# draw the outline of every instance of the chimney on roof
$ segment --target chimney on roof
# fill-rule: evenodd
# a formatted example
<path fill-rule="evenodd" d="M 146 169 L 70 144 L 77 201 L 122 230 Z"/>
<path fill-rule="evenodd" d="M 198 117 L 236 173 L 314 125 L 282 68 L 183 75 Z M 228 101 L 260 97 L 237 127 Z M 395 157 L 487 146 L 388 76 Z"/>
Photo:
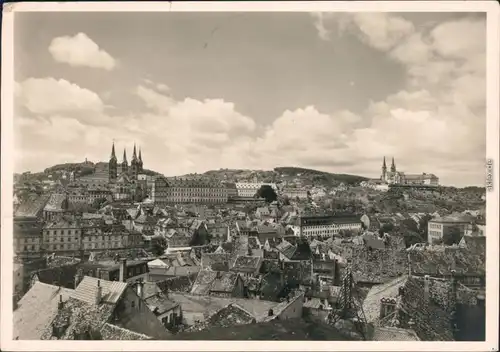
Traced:
<path fill-rule="evenodd" d="M 97 280 L 97 285 L 95 297 L 95 304 L 98 305 L 100 304 L 102 297 L 102 288 L 100 284 L 100 280 Z"/>
<path fill-rule="evenodd" d="M 74 288 L 76 289 L 80 282 L 81 282 L 83 274 L 82 276 L 82 274 L 81 270 L 78 270 L 76 274 L 75 273 L 74 284 Z"/>
<path fill-rule="evenodd" d="M 125 259 L 121 259 L 120 263 L 119 280 L 121 282 L 125 282 L 127 278 L 126 275 L 126 268 L 127 268 L 126 264 L 127 260 L 124 258 Z"/>
<path fill-rule="evenodd" d="M 60 295 L 59 298 L 58 306 L 58 310 L 61 310 L 62 309 L 64 305 L 62 297 L 62 295 Z"/>

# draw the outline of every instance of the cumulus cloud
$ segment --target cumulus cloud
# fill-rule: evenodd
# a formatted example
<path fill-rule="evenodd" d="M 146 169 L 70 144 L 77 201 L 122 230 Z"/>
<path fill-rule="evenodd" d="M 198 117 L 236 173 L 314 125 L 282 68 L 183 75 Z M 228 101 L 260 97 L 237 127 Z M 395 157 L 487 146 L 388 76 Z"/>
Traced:
<path fill-rule="evenodd" d="M 389 13 L 355 13 L 351 14 L 327 14 L 322 16 L 322 24 L 326 31 L 349 32 L 355 35 L 359 40 L 373 48 L 387 54 L 388 58 L 405 66 L 407 70 L 407 88 L 380 101 L 371 103 L 361 115 L 366 120 L 371 121 L 370 125 L 344 132 L 348 135 L 348 148 L 343 149 L 341 159 L 350 158 L 355 161 L 360 154 L 372 159 L 387 154 L 397 156 L 409 172 L 434 172 L 440 175 L 444 182 L 459 183 L 478 182 L 485 155 L 486 89 L 485 69 L 486 65 L 486 24 L 484 19 L 470 18 L 449 21 L 428 27 L 416 27 L 409 21 L 398 15 Z M 468 168 L 469 172 L 461 174 L 462 180 L 457 177 L 454 161 L 462 163 L 461 170 Z M 324 119 L 311 116 L 309 122 L 321 124 Z"/>
<path fill-rule="evenodd" d="M 197 172 L 215 168 L 268 168 L 290 165 L 318 168 L 333 172 L 352 173 L 378 177 L 383 156 L 395 156 L 398 169 L 410 173 L 433 172 L 446 184 L 464 185 L 482 183 L 486 140 L 485 131 L 485 21 L 477 18 L 446 22 L 422 29 L 402 17 L 392 14 L 320 14 L 314 14 L 317 27 L 321 25 L 325 31 L 318 34 L 327 40 L 333 31 L 349 31 L 368 46 L 386 54 L 389 61 L 406 68 L 407 83 L 404 88 L 378 101 L 373 101 L 358 113 L 344 110 L 322 111 L 312 103 L 301 108 L 286 110 L 266 125 L 258 127 L 252 118 L 241 113 L 233 103 L 220 99 L 176 99 L 166 84 L 145 80 L 132 91 L 143 103 L 141 111 L 125 116 L 109 116 L 102 100 L 96 93 L 63 80 L 32 78 L 18 84 L 16 98 L 31 115 L 15 119 L 16 129 L 23 138 L 17 139 L 20 149 L 30 151 L 20 158 L 22 165 L 49 165 L 60 160 L 60 149 L 71 150 L 74 159 L 106 160 L 110 151 L 106 148 L 114 138 L 119 148 L 130 147 L 134 141 L 142 146 L 145 166 L 169 175 Z M 94 116 L 103 121 L 102 125 L 90 124 L 82 116 L 75 118 L 74 110 L 86 111 L 85 116 Z"/>
<path fill-rule="evenodd" d="M 112 56 L 102 49 L 91 39 L 84 33 L 79 33 L 74 36 L 67 36 L 57 37 L 52 40 L 48 49 L 55 61 L 68 64 L 74 67 L 84 67 L 99 68 L 107 70 L 113 70 L 116 66 L 116 61 Z"/>
<path fill-rule="evenodd" d="M 63 79 L 58 79 L 50 78 L 29 78 L 21 82 L 16 83 L 16 94 L 19 103 L 26 107 L 31 113 L 44 115 L 53 113 L 82 111 L 89 112 L 101 112 L 104 108 L 104 103 L 96 93 Z"/>

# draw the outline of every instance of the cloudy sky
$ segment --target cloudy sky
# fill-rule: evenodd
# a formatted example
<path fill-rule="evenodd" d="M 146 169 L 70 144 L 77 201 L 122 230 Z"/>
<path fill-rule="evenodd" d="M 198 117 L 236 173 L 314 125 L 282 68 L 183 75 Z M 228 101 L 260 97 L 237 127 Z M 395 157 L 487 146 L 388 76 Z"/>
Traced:
<path fill-rule="evenodd" d="M 124 146 L 129 156 L 134 142 L 142 148 L 145 167 L 171 176 L 223 167 L 269 169 L 278 166 L 300 166 L 328 171 L 378 177 L 383 156 L 395 157 L 398 169 L 410 173 L 432 172 L 439 176 L 443 184 L 462 186 L 484 184 L 485 132 L 485 94 L 486 20 L 484 15 L 468 13 L 150 13 L 16 13 L 15 18 L 15 171 L 38 171 L 57 163 L 108 160 L 113 139 L 121 162 Z"/>

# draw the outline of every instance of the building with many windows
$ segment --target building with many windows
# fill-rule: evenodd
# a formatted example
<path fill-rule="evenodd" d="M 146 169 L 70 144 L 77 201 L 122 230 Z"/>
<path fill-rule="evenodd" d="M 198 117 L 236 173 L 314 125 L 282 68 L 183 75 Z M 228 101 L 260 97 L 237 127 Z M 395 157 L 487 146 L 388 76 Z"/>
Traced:
<path fill-rule="evenodd" d="M 45 224 L 43 231 L 43 246 L 45 250 L 49 252 L 70 251 L 76 251 L 81 249 L 81 243 L 82 227 L 80 221 L 71 219 L 61 219 L 58 221 L 51 221 Z"/>
<path fill-rule="evenodd" d="M 257 192 L 263 185 L 267 185 L 272 187 L 276 192 L 277 188 L 276 184 L 272 183 L 249 182 L 244 182 L 246 183 L 236 183 L 237 195 L 239 197 L 243 197 L 243 198 L 247 197 L 251 198 L 255 196 Z"/>
<path fill-rule="evenodd" d="M 227 188 L 221 183 L 217 181 L 205 179 L 188 179 L 176 178 L 168 179 L 164 177 L 157 177 L 154 182 L 151 191 L 151 200 L 157 205 L 162 205 L 180 203 L 210 203 L 214 204 L 226 203 L 228 199 L 228 195 Z"/>
<path fill-rule="evenodd" d="M 362 225 L 361 216 L 355 215 L 312 215 L 310 216 L 301 216 L 298 220 L 298 224 L 292 227 L 296 235 L 303 236 L 310 238 L 326 238 L 338 235 L 345 231 L 356 233 L 360 232 L 362 229 Z"/>
<path fill-rule="evenodd" d="M 464 235 L 470 226 L 473 221 L 471 217 L 465 216 L 447 216 L 447 217 L 431 219 L 428 223 L 428 240 L 429 244 L 433 244 L 438 243 L 442 241 L 446 235 L 450 234 L 454 231 L 458 231 L 460 238 Z"/>
<path fill-rule="evenodd" d="M 285 187 L 282 191 L 282 195 L 287 197 L 290 199 L 297 199 L 295 198 L 303 199 L 307 199 L 308 197 L 308 192 L 306 189 L 302 188 L 289 187 Z"/>

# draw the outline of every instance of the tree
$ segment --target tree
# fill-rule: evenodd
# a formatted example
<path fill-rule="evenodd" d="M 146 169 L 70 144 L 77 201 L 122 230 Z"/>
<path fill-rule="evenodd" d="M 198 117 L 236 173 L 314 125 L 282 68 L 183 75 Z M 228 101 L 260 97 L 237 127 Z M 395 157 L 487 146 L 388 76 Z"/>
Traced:
<path fill-rule="evenodd" d="M 290 205 L 290 200 L 288 196 L 284 196 L 283 199 L 283 205 L 287 206 Z"/>
<path fill-rule="evenodd" d="M 106 199 L 104 198 L 97 198 L 93 200 L 92 204 L 92 208 L 99 210 L 101 208 L 102 204 L 106 202 Z"/>
<path fill-rule="evenodd" d="M 154 238 L 152 242 L 152 247 L 151 249 L 154 255 L 158 256 L 163 255 L 167 246 L 166 240 L 162 237 L 160 238 Z"/>
<path fill-rule="evenodd" d="M 268 185 L 264 185 L 260 187 L 261 188 L 257 191 L 256 196 L 258 198 L 264 198 L 267 203 L 271 203 L 277 200 L 277 195 L 273 188 Z"/>
<path fill-rule="evenodd" d="M 459 227 L 455 226 L 454 226 L 444 233 L 443 238 L 443 242 L 444 244 L 449 246 L 450 245 L 457 244 L 460 242 L 462 235 Z"/>
<path fill-rule="evenodd" d="M 386 223 L 382 225 L 382 226 L 379 230 L 379 234 L 389 233 L 394 229 L 394 225 L 391 223 Z"/>

